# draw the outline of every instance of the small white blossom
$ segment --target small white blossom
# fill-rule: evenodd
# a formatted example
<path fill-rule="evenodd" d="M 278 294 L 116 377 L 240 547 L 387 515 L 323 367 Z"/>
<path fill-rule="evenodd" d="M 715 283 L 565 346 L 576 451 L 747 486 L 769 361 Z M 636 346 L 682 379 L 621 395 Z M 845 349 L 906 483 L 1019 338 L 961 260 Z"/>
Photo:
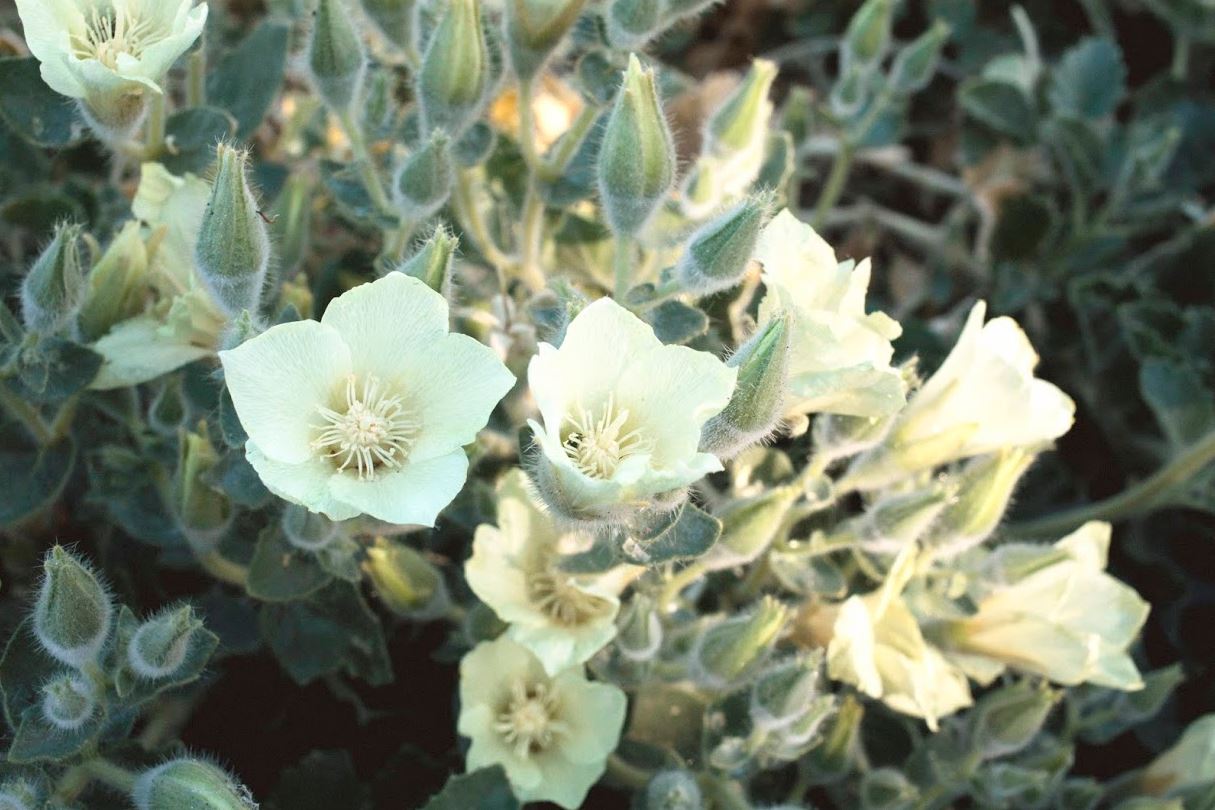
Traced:
<path fill-rule="evenodd" d="M 462 488 L 469 463 L 462 447 L 472 442 L 496 405 L 515 381 L 491 350 L 467 335 L 448 333 L 448 302 L 420 281 L 396 272 L 357 287 L 331 302 L 320 322 L 310 320 L 281 324 L 219 355 L 237 414 L 249 437 L 246 456 L 272 493 L 339 521 L 364 513 L 391 523 L 429 525 Z"/>
<path fill-rule="evenodd" d="M 763 278 L 767 291 L 759 310 L 761 324 L 785 311 L 790 317 L 789 413 L 803 414 L 824 412 L 876 418 L 896 412 L 905 402 L 905 384 L 900 373 L 889 365 L 894 351 L 890 342 L 902 333 L 899 324 L 882 312 L 865 313 L 865 300 L 871 273 L 868 259 L 854 268 L 852 262 L 838 262 L 833 249 L 811 228 L 785 209 L 775 216 L 761 234 L 756 257 L 763 265 Z"/>
<path fill-rule="evenodd" d="M 628 707 L 624 692 L 614 685 L 587 681 L 579 666 L 549 677 L 539 660 L 524 647 L 507 638 L 478 644 L 461 662 L 459 733 L 471 739 L 465 766 L 470 771 L 495 765 L 502 765 L 516 795 L 522 802 L 550 801 L 569 809 L 580 807 L 590 788 L 605 771 L 607 756 L 617 747 Z"/>
<path fill-rule="evenodd" d="M 677 490 L 723 467 L 716 456 L 698 451 L 703 424 L 728 404 L 738 372 L 711 355 L 685 347 L 662 345 L 650 326 L 609 298 L 602 298 L 586 308 L 570 323 L 560 349 L 543 342 L 528 368 L 529 383 L 544 423 L 530 422 L 543 456 L 540 475 L 545 502 L 572 516 L 596 520 Z"/>
<path fill-rule="evenodd" d="M 619 610 L 619 593 L 640 569 L 624 565 L 603 574 L 575 576 L 559 569 L 560 555 L 567 544 L 584 538 L 561 534 L 528 491 L 525 474 L 516 469 L 505 477 L 499 488 L 497 503 L 497 526 L 481 525 L 476 530 L 472 555 L 465 565 L 466 578 L 473 591 L 509 626 L 507 636 L 528 648 L 543 664 L 550 674 L 585 662 L 616 636 L 615 618 Z"/>

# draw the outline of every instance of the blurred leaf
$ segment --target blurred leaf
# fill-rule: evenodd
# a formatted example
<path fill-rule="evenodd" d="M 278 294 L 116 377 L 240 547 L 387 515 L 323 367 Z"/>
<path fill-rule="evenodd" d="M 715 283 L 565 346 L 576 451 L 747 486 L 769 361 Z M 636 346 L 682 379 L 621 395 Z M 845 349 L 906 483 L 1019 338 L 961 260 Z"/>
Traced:
<path fill-rule="evenodd" d="M 109 662 L 116 694 L 125 706 L 134 707 L 146 702 L 164 692 L 192 682 L 199 678 L 219 644 L 219 637 L 205 628 L 198 628 L 190 634 L 184 658 L 178 670 L 169 676 L 153 678 L 137 675 L 127 666 L 127 647 L 140 623 L 128 607 L 122 606 L 119 611 Z"/>
<path fill-rule="evenodd" d="M 964 110 L 977 120 L 1001 133 L 1026 142 L 1033 140 L 1036 126 L 1036 115 L 1022 89 L 1008 82 L 989 79 L 970 79 L 961 86 L 959 100 Z"/>
<path fill-rule="evenodd" d="M 995 259 L 1024 260 L 1039 255 L 1058 217 L 1053 203 L 1046 197 L 1027 194 L 1005 200 L 1000 210 L 999 218 L 991 237 L 990 252 Z"/>
<path fill-rule="evenodd" d="M 348 751 L 318 751 L 309 752 L 296 764 L 285 769 L 268 803 L 273 810 L 365 810 L 371 807 L 371 790 L 359 780 Z"/>
<path fill-rule="evenodd" d="M 688 559 L 701 556 L 716 543 L 722 532 L 722 522 L 691 503 L 684 503 L 680 508 L 669 514 L 659 517 L 647 531 L 625 542 L 622 547 L 625 558 L 636 564 L 654 566 L 668 561 Z"/>
<path fill-rule="evenodd" d="M 1084 118 L 1095 119 L 1104 118 L 1112 114 L 1126 93 L 1126 69 L 1118 44 L 1107 39 L 1091 37 L 1085 39 L 1067 51 L 1054 69 L 1047 95 L 1050 102 L 1056 111 Z"/>
<path fill-rule="evenodd" d="M 290 28 L 284 24 L 268 21 L 258 26 L 241 44 L 221 58 L 207 76 L 207 97 L 210 104 L 228 110 L 237 121 L 236 138 L 247 140 L 259 126 L 281 87 L 287 57 Z"/>
<path fill-rule="evenodd" d="M 295 548 L 289 544 L 277 522 L 261 531 L 250 565 L 246 589 L 251 596 L 267 602 L 281 602 L 304 598 L 325 586 L 332 578 L 312 553 Z"/>
<path fill-rule="evenodd" d="M 82 345 L 57 337 L 39 339 L 37 344 L 18 351 L 14 389 L 26 399 L 40 403 L 57 403 L 82 390 L 92 382 L 102 364 L 101 355 Z"/>
<path fill-rule="evenodd" d="M 521 806 L 513 793 L 501 766 L 494 766 L 450 777 L 440 792 L 423 805 L 422 810 L 470 810 L 474 807 L 478 810 L 515 810 Z"/>
<path fill-rule="evenodd" d="M 708 328 L 708 318 L 704 312 L 693 306 L 671 299 L 659 305 L 648 312 L 647 317 L 654 329 L 655 334 L 664 344 L 683 344 L 706 332 Z"/>
<path fill-rule="evenodd" d="M 1185 449 L 1193 442 L 1215 430 L 1215 397 L 1192 368 L 1178 362 L 1157 358 L 1150 358 L 1144 362 L 1139 375 L 1141 393 L 1154 414 L 1171 446 L 1176 450 Z"/>
<path fill-rule="evenodd" d="M 214 162 L 214 148 L 216 144 L 231 137 L 235 129 L 235 120 L 225 110 L 213 107 L 201 107 L 179 111 L 170 116 L 166 124 L 166 137 L 171 139 L 171 148 L 159 159 L 171 173 L 180 176 L 188 173 L 201 174 Z"/>
<path fill-rule="evenodd" d="M 47 654 L 37 642 L 33 631 L 32 618 L 26 618 L 15 627 L 0 660 L 0 690 L 5 718 L 11 729 L 16 730 L 26 709 L 40 704 L 42 686 L 61 669 L 61 665 Z"/>
<path fill-rule="evenodd" d="M 35 57 L 0 59 L 0 114 L 16 133 L 41 147 L 63 148 L 79 138 L 83 127 L 75 102 L 60 95 L 49 88 L 41 78 L 39 62 Z"/>
<path fill-rule="evenodd" d="M 72 437 L 65 437 L 55 444 L 42 448 L 24 449 L 13 446 L 0 446 L 0 481 L 4 482 L 4 497 L 0 499 L 0 526 L 11 525 L 32 514 L 55 500 L 63 489 L 75 465 L 77 450 Z"/>

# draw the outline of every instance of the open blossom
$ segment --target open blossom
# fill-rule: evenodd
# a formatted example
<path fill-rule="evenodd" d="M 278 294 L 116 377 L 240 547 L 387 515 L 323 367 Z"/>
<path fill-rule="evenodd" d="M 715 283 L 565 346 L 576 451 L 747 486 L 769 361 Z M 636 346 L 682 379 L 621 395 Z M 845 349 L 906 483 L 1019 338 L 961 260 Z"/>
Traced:
<path fill-rule="evenodd" d="M 322 319 L 280 324 L 220 355 L 235 410 L 249 436 L 246 456 L 272 493 L 339 521 L 364 513 L 391 523 L 429 525 L 462 488 L 469 463 L 462 447 L 472 442 L 515 379 L 488 348 L 467 335 L 448 333 L 448 302 L 420 281 L 396 272 L 355 288 L 331 302 Z"/>
<path fill-rule="evenodd" d="M 728 404 L 738 372 L 711 355 L 685 347 L 662 345 L 651 327 L 608 297 L 592 303 L 572 320 L 560 349 L 543 342 L 528 368 L 529 382 L 544 423 L 530 422 L 543 455 L 538 473 L 546 503 L 573 517 L 592 519 L 606 518 L 616 509 L 645 504 L 656 496 L 676 491 L 723 466 L 717 456 L 697 451 L 703 424 Z"/>
<path fill-rule="evenodd" d="M 515 469 L 500 484 L 497 503 L 497 526 L 481 525 L 476 530 L 472 556 L 465 564 L 466 579 L 472 589 L 509 627 L 506 635 L 529 649 L 551 674 L 586 661 L 615 637 L 620 592 L 640 569 L 624 565 L 603 574 L 576 576 L 559 569 L 560 555 L 575 536 L 561 534 L 528 492 L 525 474 Z"/>
<path fill-rule="evenodd" d="M 890 342 L 902 333 L 899 324 L 882 312 L 865 313 L 865 298 L 870 278 L 870 264 L 867 259 L 857 266 L 837 260 L 833 249 L 810 227 L 784 209 L 763 229 L 755 257 L 763 264 L 763 279 L 768 291 L 760 305 L 760 321 L 764 323 L 783 312 L 790 315 L 789 412 L 803 414 L 824 412 L 876 418 L 896 412 L 905 402 L 905 384 L 900 373 L 889 365 L 894 351 Z"/>
<path fill-rule="evenodd" d="M 208 13 L 208 3 L 195 4 L 195 0 L 16 0 L 29 49 L 40 62 L 42 76 L 47 85 L 64 96 L 82 100 L 87 112 L 105 128 L 122 129 L 137 123 L 142 114 L 146 95 L 163 93 L 158 83 L 176 60 L 191 47 L 203 31 Z"/>
<path fill-rule="evenodd" d="M 858 459 L 848 476 L 861 487 L 877 487 L 913 472 L 957 460 L 1009 448 L 1037 446 L 1055 440 L 1072 426 L 1075 406 L 1072 400 L 1052 383 L 1033 377 L 1038 357 L 1021 327 L 1012 318 L 1000 317 L 984 323 L 985 302 L 975 303 L 958 341 L 942 365 L 911 398 L 882 445 Z"/>
<path fill-rule="evenodd" d="M 994 565 L 981 582 L 1004 579 L 1004 583 L 983 586 L 973 597 L 978 607 L 974 616 L 948 624 L 944 637 L 949 641 L 950 657 L 979 680 L 990 681 L 1007 666 L 1069 686 L 1085 683 L 1129 691 L 1142 688 L 1143 682 L 1127 649 L 1137 636 L 1150 608 L 1133 589 L 1105 573 L 1111 532 L 1109 523 L 1092 521 L 1050 547 L 1005 544 L 989 558 Z"/>
<path fill-rule="evenodd" d="M 605 771 L 607 757 L 617 746 L 628 706 L 624 692 L 614 685 L 587 681 L 580 666 L 549 676 L 539 660 L 526 649 L 508 638 L 480 644 L 461 660 L 459 734 L 471 738 L 466 763 L 468 771 L 501 764 L 516 796 L 522 801 L 551 801 L 567 809 L 580 807 L 590 788 Z"/>

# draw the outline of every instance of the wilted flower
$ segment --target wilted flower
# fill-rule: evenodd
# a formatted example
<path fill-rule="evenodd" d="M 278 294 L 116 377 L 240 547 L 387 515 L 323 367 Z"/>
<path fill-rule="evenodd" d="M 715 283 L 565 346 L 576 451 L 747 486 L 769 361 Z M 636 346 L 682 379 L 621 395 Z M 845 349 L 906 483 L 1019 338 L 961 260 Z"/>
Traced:
<path fill-rule="evenodd" d="M 983 591 L 973 596 L 979 607 L 973 616 L 947 625 L 946 637 L 952 659 L 978 680 L 991 680 L 1006 666 L 1042 676 L 1064 685 L 1087 683 L 1123 690 L 1142 689 L 1143 681 L 1127 651 L 1145 621 L 1150 608 L 1133 589 L 1105 573 L 1110 537 L 1110 524 L 1093 520 L 1049 548 L 1006 544 L 988 558 L 990 568 L 981 579 Z"/>
<path fill-rule="evenodd" d="M 338 521 L 364 513 L 392 523 L 430 525 L 463 486 L 469 461 L 461 447 L 473 441 L 494 407 L 515 380 L 488 348 L 466 335 L 448 333 L 448 302 L 422 282 L 397 272 L 349 291 L 331 302 L 321 321 L 300 321 L 278 325 L 219 356 L 238 417 L 249 436 L 246 456 L 270 491 Z"/>
<path fill-rule="evenodd" d="M 575 576 L 559 568 L 562 541 L 578 538 L 563 537 L 527 490 L 526 476 L 517 469 L 506 476 L 499 487 L 497 505 L 497 527 L 482 524 L 476 531 L 472 556 L 465 564 L 465 575 L 471 588 L 509 627 L 507 635 L 537 656 L 550 674 L 584 662 L 602 648 L 616 635 L 615 618 L 619 610 L 618 594 L 638 569 L 626 565 L 602 575 Z"/>
<path fill-rule="evenodd" d="M 624 693 L 614 685 L 587 681 L 579 666 L 549 677 L 538 658 L 509 638 L 479 644 L 461 661 L 459 733 L 471 739 L 465 767 L 470 770 L 501 764 L 517 797 L 522 801 L 552 801 L 565 808 L 579 808 L 590 788 L 604 772 L 607 756 L 616 748 L 623 725 L 627 703 Z"/>
<path fill-rule="evenodd" d="M 538 474 L 545 503 L 571 517 L 602 520 L 681 488 L 722 467 L 718 457 L 697 451 L 702 425 L 729 402 L 737 372 L 709 354 L 685 347 L 663 345 L 648 325 L 607 297 L 588 306 L 573 320 L 559 349 L 543 343 L 528 367 L 529 382 L 544 423 L 529 422 L 542 452 Z"/>
<path fill-rule="evenodd" d="M 788 412 L 803 414 L 824 412 L 877 418 L 897 411 L 904 403 L 905 385 L 900 373 L 889 365 L 894 351 L 890 341 L 902 334 L 899 324 L 883 313 L 865 313 L 865 297 L 871 275 L 868 259 L 854 269 L 851 262 L 838 263 L 833 249 L 810 227 L 783 209 L 761 233 L 756 257 L 763 265 L 763 278 L 768 290 L 760 306 L 760 322 L 771 320 L 783 312 L 791 316 Z"/>
<path fill-rule="evenodd" d="M 47 85 L 64 96 L 81 100 L 86 113 L 106 131 L 121 132 L 128 130 L 140 121 L 148 94 L 161 95 L 159 82 L 177 59 L 201 36 L 207 18 L 208 4 L 187 0 L 18 0 L 17 5 L 29 49 L 41 62 L 41 74 Z"/>

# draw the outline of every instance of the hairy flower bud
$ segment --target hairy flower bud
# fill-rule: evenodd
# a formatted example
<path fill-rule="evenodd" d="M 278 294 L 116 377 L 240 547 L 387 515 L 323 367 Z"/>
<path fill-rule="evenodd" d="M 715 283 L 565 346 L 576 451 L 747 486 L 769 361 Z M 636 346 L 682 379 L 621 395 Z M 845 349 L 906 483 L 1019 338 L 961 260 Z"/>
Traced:
<path fill-rule="evenodd" d="M 761 230 L 767 216 L 768 197 L 746 198 L 702 226 L 690 238 L 686 248 L 675 268 L 675 275 L 684 289 L 701 297 L 734 287 L 740 282 L 754 254 Z"/>
<path fill-rule="evenodd" d="M 895 0 L 869 0 L 854 14 L 847 28 L 842 45 L 842 57 L 846 67 L 854 66 L 867 70 L 873 67 L 882 59 L 889 45 L 894 5 Z"/>
<path fill-rule="evenodd" d="M 459 245 L 459 240 L 445 224 L 440 224 L 419 250 L 398 268 L 399 272 L 420 279 L 432 289 L 447 297 L 450 292 L 452 263 L 453 257 Z"/>
<path fill-rule="evenodd" d="M 711 686 L 720 687 L 736 681 L 759 665 L 772 649 L 788 615 L 788 610 L 782 603 L 770 597 L 764 597 L 752 610 L 745 614 L 727 618 L 708 628 L 698 641 L 693 653 L 695 670 L 700 679 Z"/>
<path fill-rule="evenodd" d="M 361 0 L 364 11 L 375 26 L 386 39 L 399 49 L 410 52 L 415 46 L 415 37 L 417 6 L 416 0 Z"/>
<path fill-rule="evenodd" d="M 0 810 L 34 810 L 43 806 L 43 791 L 35 784 L 24 778 L 16 777 L 7 780 L 0 785 Z"/>
<path fill-rule="evenodd" d="M 935 483 L 922 490 L 887 495 L 868 508 L 865 513 L 849 521 L 840 531 L 855 534 L 861 547 L 870 553 L 883 554 L 895 554 L 909 544 L 916 542 L 931 528 L 953 497 L 953 485 Z"/>
<path fill-rule="evenodd" d="M 819 696 L 823 656 L 821 650 L 809 655 L 795 657 L 778 663 L 760 674 L 751 689 L 751 718 L 758 726 L 770 730 L 782 728 L 792 725 L 815 706 L 815 698 Z"/>
<path fill-rule="evenodd" d="M 938 20 L 929 30 L 898 52 L 894 60 L 890 73 L 890 86 L 893 91 L 904 94 L 911 94 L 921 90 L 928 85 L 934 75 L 942 47 L 949 37 L 951 29 L 945 22 Z"/>
<path fill-rule="evenodd" d="M 720 155 L 728 155 L 759 145 L 761 149 L 768 130 L 773 107 L 767 97 L 778 72 L 778 66 L 769 60 L 756 59 L 735 92 L 713 114 L 706 123 L 705 133 L 707 142 L 714 153 Z"/>
<path fill-rule="evenodd" d="M 710 570 L 718 570 L 742 565 L 754 560 L 776 540 L 789 509 L 803 492 L 799 486 L 783 486 L 773 488 L 755 497 L 733 503 L 717 516 L 723 521 L 723 533 L 719 540 L 704 557 L 704 562 Z"/>
<path fill-rule="evenodd" d="M 658 33 L 664 21 L 662 0 L 612 0 L 605 16 L 608 42 L 614 47 L 621 50 L 640 50 Z"/>
<path fill-rule="evenodd" d="M 219 456 L 206 434 L 205 423 L 201 423 L 197 431 L 186 433 L 181 437 L 178 466 L 174 484 L 174 506 L 178 520 L 192 543 L 200 547 L 209 547 L 218 541 L 220 535 L 232 519 L 233 511 L 228 498 L 206 480 L 209 473 L 219 462 Z"/>
<path fill-rule="evenodd" d="M 341 534 L 336 523 L 320 513 L 312 512 L 305 507 L 297 504 L 286 504 L 280 520 L 280 524 L 286 539 L 291 546 L 304 551 L 315 552 L 327 547 Z"/>
<path fill-rule="evenodd" d="M 148 249 L 142 236 L 140 222 L 134 219 L 127 222 L 110 244 L 87 276 L 87 291 L 78 322 L 85 339 L 94 340 L 105 334 L 112 326 L 120 321 L 138 314 L 144 306 L 149 262 Z"/>
<path fill-rule="evenodd" d="M 308 55 L 308 63 L 313 83 L 318 93 L 329 107 L 339 113 L 347 112 L 357 99 L 366 69 L 366 60 L 362 42 L 354 27 L 350 12 L 343 0 L 318 0 Z"/>
<path fill-rule="evenodd" d="M 722 458 L 730 458 L 769 435 L 778 425 L 783 414 L 789 354 L 788 318 L 781 316 L 772 319 L 745 343 L 727 362 L 727 366 L 739 368 L 737 382 L 729 404 L 722 411 L 707 422 L 702 432 L 701 448 Z"/>
<path fill-rule="evenodd" d="M 445 13 L 431 36 L 417 76 L 416 92 L 420 103 L 423 127 L 426 132 L 442 129 L 457 138 L 478 116 L 489 95 L 491 80 L 491 58 L 482 19 L 480 0 L 450 0 Z"/>
<path fill-rule="evenodd" d="M 527 81 L 539 73 L 549 57 L 561 42 L 578 18 L 585 4 L 585 0 L 507 0 L 504 4 L 506 37 L 513 69 L 521 80 Z"/>
<path fill-rule="evenodd" d="M 96 659 L 109 634 L 113 613 L 110 596 L 97 577 L 87 566 L 57 544 L 48 553 L 43 564 L 44 574 L 33 614 L 33 627 L 38 642 L 54 658 L 70 666 L 80 668 Z"/>
<path fill-rule="evenodd" d="M 641 806 L 643 810 L 701 810 L 704 805 L 701 791 L 694 774 L 684 770 L 665 770 L 654 775 L 644 789 L 644 796 Z"/>
<path fill-rule="evenodd" d="M 257 807 L 247 789 L 218 767 L 196 759 L 182 758 L 171 760 L 144 772 L 138 777 L 130 795 L 138 810 L 251 810 Z"/>
<path fill-rule="evenodd" d="M 364 568 L 377 594 L 389 610 L 403 617 L 416 617 L 421 613 L 428 613 L 445 599 L 446 592 L 442 577 L 437 568 L 421 554 L 410 546 L 384 538 L 377 538 L 375 545 L 368 549 Z"/>
<path fill-rule="evenodd" d="M 216 172 L 209 201 L 204 212 L 195 253 L 195 258 L 200 277 L 214 299 L 230 317 L 244 310 L 256 311 L 261 298 L 263 284 L 271 256 L 270 244 L 265 223 L 258 213 L 258 206 L 248 181 L 249 153 L 227 144 L 217 146 Z"/>
<path fill-rule="evenodd" d="M 971 711 L 972 733 L 975 747 L 985 759 L 1007 756 L 1023 749 L 1037 736 L 1050 711 L 1058 700 L 1059 694 L 1041 686 L 1022 681 L 1013 685 L 985 695 Z"/>
<path fill-rule="evenodd" d="M 49 724 L 58 729 L 68 731 L 80 728 L 94 716 L 97 708 L 97 695 L 92 683 L 86 678 L 77 673 L 64 673 L 57 676 L 44 685 L 42 691 L 42 715 Z"/>
<path fill-rule="evenodd" d="M 616 649 L 627 659 L 640 662 L 652 660 L 661 648 L 663 639 L 663 629 L 653 599 L 640 592 L 634 594 L 630 601 L 622 608 L 618 620 L 618 632 L 615 642 Z"/>
<path fill-rule="evenodd" d="M 671 134 L 659 100 L 653 69 L 643 69 L 636 55 L 630 55 L 629 64 L 604 133 L 598 160 L 598 183 L 606 219 L 616 235 L 632 235 L 640 229 L 670 190 L 675 176 L 675 153 Z"/>
<path fill-rule="evenodd" d="M 1009 448 L 990 455 L 975 458 L 965 464 L 955 477 L 959 489 L 956 497 L 942 513 L 925 544 L 935 558 L 952 557 L 980 544 L 995 530 L 1009 505 L 1015 488 L 1022 476 L 1036 458 L 1036 454 L 1023 448 Z"/>
<path fill-rule="evenodd" d="M 21 309 L 23 321 L 28 330 L 42 334 L 52 334 L 65 328 L 76 315 L 84 295 L 85 282 L 79 247 L 82 226 L 72 223 L 62 223 L 56 226 L 54 237 L 27 273 L 21 288 Z"/>
<path fill-rule="evenodd" d="M 404 221 L 415 223 L 425 221 L 440 209 L 448 200 L 455 182 L 455 168 L 452 160 L 449 137 L 441 130 L 433 133 L 427 143 L 417 151 L 407 157 L 398 169 L 394 179 L 393 190 L 394 201 Z"/>
<path fill-rule="evenodd" d="M 165 610 L 139 625 L 129 641 L 126 652 L 127 662 L 133 672 L 142 678 L 155 679 L 171 676 L 180 669 L 185 662 L 192 637 L 204 625 L 188 604 L 174 609 Z"/>

